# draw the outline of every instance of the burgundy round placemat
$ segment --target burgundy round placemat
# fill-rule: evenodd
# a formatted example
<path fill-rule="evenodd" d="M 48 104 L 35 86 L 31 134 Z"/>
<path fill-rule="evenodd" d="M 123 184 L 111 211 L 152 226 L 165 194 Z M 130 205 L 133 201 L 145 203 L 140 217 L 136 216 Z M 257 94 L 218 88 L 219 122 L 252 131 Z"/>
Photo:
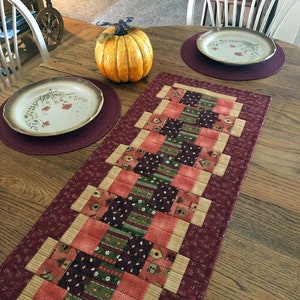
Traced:
<path fill-rule="evenodd" d="M 266 61 L 260 63 L 244 66 L 232 66 L 223 64 L 215 61 L 208 58 L 199 51 L 196 45 L 196 41 L 200 34 L 194 35 L 188 39 L 184 42 L 181 48 L 181 56 L 184 62 L 192 69 L 200 73 L 213 77 L 226 80 L 233 80 L 237 81 L 242 80 L 253 80 L 262 78 L 267 77 L 277 72 L 281 69 L 284 64 L 285 60 L 285 55 L 282 48 L 276 43 L 277 49 L 275 53 L 271 58 Z"/>
<path fill-rule="evenodd" d="M 9 147 L 17 151 L 28 154 L 39 155 L 52 155 L 70 152 L 87 146 L 95 142 L 108 133 L 119 119 L 121 110 L 121 104 L 118 94 L 108 85 L 99 81 L 87 78 L 84 78 L 91 81 L 102 90 L 104 97 L 104 103 L 102 109 L 95 119 L 83 127 L 72 132 L 56 136 L 44 137 L 34 137 L 21 134 L 11 129 L 6 123 L 3 117 L 3 109 L 4 105 L 1 106 L 0 111 L 0 140 Z"/>

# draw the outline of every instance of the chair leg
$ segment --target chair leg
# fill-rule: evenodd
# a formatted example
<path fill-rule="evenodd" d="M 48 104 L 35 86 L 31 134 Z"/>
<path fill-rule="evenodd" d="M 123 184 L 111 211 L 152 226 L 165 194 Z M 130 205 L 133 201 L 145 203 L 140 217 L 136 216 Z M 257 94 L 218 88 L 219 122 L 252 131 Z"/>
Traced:
<path fill-rule="evenodd" d="M 202 13 L 200 22 L 200 26 L 204 26 L 206 21 L 207 15 L 207 0 L 204 0 Z"/>
<path fill-rule="evenodd" d="M 187 19 L 186 24 L 189 25 L 193 25 L 194 23 L 194 13 L 196 0 L 190 0 L 188 1 L 187 12 Z"/>

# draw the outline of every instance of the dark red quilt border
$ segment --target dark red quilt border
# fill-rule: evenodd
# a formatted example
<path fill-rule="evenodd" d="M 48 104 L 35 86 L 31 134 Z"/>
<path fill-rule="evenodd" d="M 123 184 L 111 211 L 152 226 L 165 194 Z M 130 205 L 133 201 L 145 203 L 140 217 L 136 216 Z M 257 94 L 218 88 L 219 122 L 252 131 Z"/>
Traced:
<path fill-rule="evenodd" d="M 58 240 L 78 214 L 70 209 L 71 204 L 76 200 L 88 184 L 97 185 L 102 181 L 111 167 L 104 161 L 119 144 L 130 144 L 139 130 L 133 126 L 144 111 L 152 112 L 161 100 L 155 96 L 161 89 L 163 85 L 171 85 L 176 82 L 191 86 L 203 88 L 237 97 L 239 102 L 244 104 L 239 118 L 247 121 L 241 139 L 231 137 L 224 152 L 234 156 L 223 179 L 212 176 L 210 187 L 205 190 L 204 196 L 211 200 L 213 204 L 202 228 L 196 228 L 191 225 L 180 251 L 181 255 L 187 255 L 191 260 L 191 264 L 188 268 L 177 295 L 164 290 L 161 299 L 182 299 L 182 292 L 190 291 L 185 299 L 203 299 L 225 233 L 236 202 L 238 198 L 240 188 L 244 178 L 259 134 L 271 102 L 270 96 L 248 92 L 237 89 L 167 73 L 160 73 L 140 96 L 132 107 L 111 132 L 100 146 L 74 175 L 60 192 L 29 232 L 1 266 L 0 271 L 0 291 L 1 299 L 16 299 L 33 275 L 24 269 L 26 265 L 37 251 L 48 236 Z M 189 248 L 189 240 L 198 238 L 208 244 L 207 254 Z M 193 268 L 194 274 L 194 279 L 188 274 Z M 213 223 L 214 230 L 210 230 Z"/>

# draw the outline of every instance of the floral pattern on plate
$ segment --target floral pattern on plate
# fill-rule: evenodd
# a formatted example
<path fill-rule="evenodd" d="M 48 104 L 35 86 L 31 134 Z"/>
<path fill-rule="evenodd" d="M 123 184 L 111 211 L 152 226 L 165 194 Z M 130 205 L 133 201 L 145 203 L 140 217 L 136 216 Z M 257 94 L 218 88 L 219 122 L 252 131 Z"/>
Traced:
<path fill-rule="evenodd" d="M 260 43 L 255 43 L 243 40 L 231 39 L 222 39 L 209 43 L 207 46 L 210 52 L 214 51 L 216 56 L 222 56 L 225 51 L 226 55 L 225 62 L 227 58 L 227 60 L 233 62 L 242 60 L 251 61 L 258 59 L 263 55 L 263 52 L 259 44 Z"/>
<path fill-rule="evenodd" d="M 46 127 L 50 128 L 51 127 L 53 131 L 56 131 L 63 127 L 65 123 L 65 119 L 68 119 L 68 124 L 76 124 L 80 123 L 84 121 L 89 110 L 88 99 L 77 95 L 73 93 L 67 93 L 56 90 L 49 89 L 48 92 L 39 96 L 35 99 L 24 113 L 24 118 L 26 126 L 31 130 L 36 132 L 43 131 Z"/>
<path fill-rule="evenodd" d="M 36 136 L 47 136 L 63 134 L 77 129 L 87 124 L 97 116 L 103 105 L 104 100 L 102 91 L 89 81 L 81 78 L 69 77 L 58 77 L 44 80 L 34 83 L 23 88 L 16 92 L 7 102 L 4 107 L 4 111 L 3 115 L 5 120 L 10 127 L 16 131 L 27 135 Z"/>
<path fill-rule="evenodd" d="M 275 54 L 276 46 L 273 40 L 262 33 L 250 29 L 238 27 L 224 27 L 220 28 L 215 28 L 200 35 L 197 40 L 197 47 L 200 52 L 211 59 L 221 63 L 232 65 L 247 65 L 261 62 L 267 60 Z"/>

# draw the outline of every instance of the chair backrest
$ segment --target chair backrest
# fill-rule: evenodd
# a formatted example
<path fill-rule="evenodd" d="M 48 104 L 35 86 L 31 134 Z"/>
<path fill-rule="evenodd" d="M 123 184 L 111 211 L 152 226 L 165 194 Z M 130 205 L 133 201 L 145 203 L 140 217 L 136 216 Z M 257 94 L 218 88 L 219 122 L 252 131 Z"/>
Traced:
<path fill-rule="evenodd" d="M 49 53 L 41 31 L 31 11 L 25 6 L 21 0 L 0 0 L 0 12 L 1 10 L 0 23 L 0 82 L 3 88 L 7 88 L 16 78 L 17 80 L 22 70 L 21 62 L 19 52 L 19 40 L 18 35 L 22 33 L 30 30 L 43 60 L 47 60 L 49 57 Z"/>
<path fill-rule="evenodd" d="M 210 21 L 209 25 L 213 27 L 232 26 L 236 26 L 250 28 L 265 33 L 269 36 L 273 37 L 283 22 L 287 15 L 299 0 L 219 0 L 202 0 L 203 5 L 200 23 L 201 26 L 206 25 L 206 18 L 208 13 Z M 194 25 L 194 16 L 196 0 L 189 0 L 187 10 L 187 25 Z"/>

